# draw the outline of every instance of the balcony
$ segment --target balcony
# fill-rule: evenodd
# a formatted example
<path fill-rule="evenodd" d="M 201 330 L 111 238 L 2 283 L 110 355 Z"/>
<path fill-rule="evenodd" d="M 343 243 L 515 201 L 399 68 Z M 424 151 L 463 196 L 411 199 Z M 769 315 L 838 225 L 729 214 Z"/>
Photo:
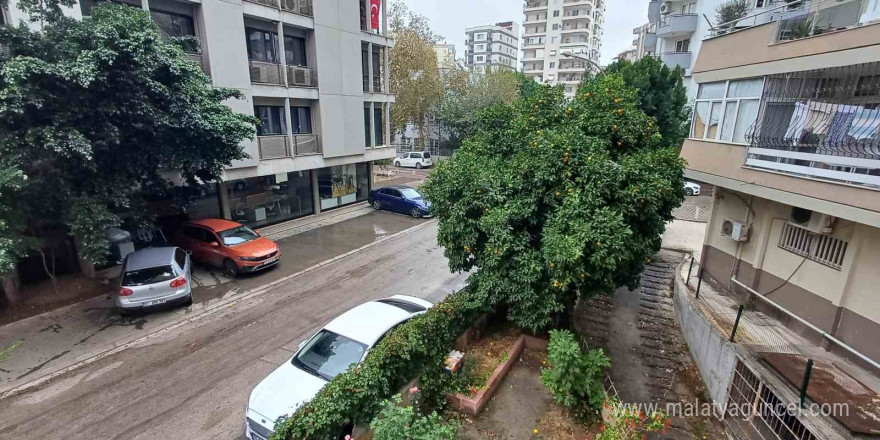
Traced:
<path fill-rule="evenodd" d="M 266 6 L 277 9 L 277 8 L 300 15 L 312 17 L 313 15 L 312 0 L 244 0 L 246 1 Z"/>
<path fill-rule="evenodd" d="M 660 17 L 660 11 L 662 2 L 659 0 L 651 0 L 649 3 L 648 19 L 650 23 L 655 23 L 659 21 Z"/>
<path fill-rule="evenodd" d="M 642 41 L 642 46 L 643 48 L 652 50 L 656 47 L 657 37 L 656 33 L 646 33 Z"/>
<path fill-rule="evenodd" d="M 316 154 L 321 154 L 322 150 L 317 135 L 311 134 L 296 134 L 292 136 L 295 153 L 298 156 Z"/>
<path fill-rule="evenodd" d="M 564 0 L 564 5 L 567 6 L 572 5 L 570 6 L 583 5 L 591 5 L 593 4 L 593 0 Z"/>
<path fill-rule="evenodd" d="M 281 64 L 250 60 L 249 65 L 250 75 L 252 83 L 260 84 L 283 85 L 283 68 Z"/>
<path fill-rule="evenodd" d="M 527 1 L 525 7 L 525 11 L 529 11 L 531 10 L 545 8 L 548 6 L 548 2 L 546 0 L 544 1 Z"/>
<path fill-rule="evenodd" d="M 266 160 L 291 157 L 291 151 L 288 136 L 284 135 L 272 135 L 270 136 L 258 136 L 257 140 L 260 160 Z"/>
<path fill-rule="evenodd" d="M 382 86 L 384 85 L 381 76 L 373 76 L 371 79 L 370 75 L 362 75 L 363 87 L 363 92 L 368 93 L 385 93 L 385 88 Z M 470 61 L 469 64 L 473 64 Z"/>
<path fill-rule="evenodd" d="M 318 87 L 317 70 L 314 68 L 298 66 L 287 66 L 287 83 L 289 87 Z"/>
<path fill-rule="evenodd" d="M 762 9 L 755 13 L 735 21 L 718 24 L 711 35 L 713 37 L 740 31 L 772 22 L 778 24 L 778 30 L 775 36 L 775 42 L 796 40 L 859 27 L 880 21 L 880 10 L 875 0 L 808 0 L 792 1 L 778 6 Z"/>
<path fill-rule="evenodd" d="M 680 67 L 686 70 L 691 68 L 692 52 L 667 52 L 660 54 L 660 60 L 664 62 L 667 66 L 671 68 Z"/>
<path fill-rule="evenodd" d="M 657 37 L 664 38 L 685 37 L 691 35 L 696 31 L 699 17 L 697 14 L 671 14 L 661 18 L 656 33 Z"/>

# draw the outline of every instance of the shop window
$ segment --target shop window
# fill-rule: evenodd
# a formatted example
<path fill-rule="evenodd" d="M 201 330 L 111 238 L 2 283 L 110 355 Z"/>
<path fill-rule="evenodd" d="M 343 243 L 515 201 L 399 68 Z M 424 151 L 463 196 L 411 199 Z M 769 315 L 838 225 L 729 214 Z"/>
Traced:
<path fill-rule="evenodd" d="M 318 176 L 318 187 L 322 210 L 325 210 L 354 203 L 366 199 L 369 191 L 369 175 L 366 164 L 349 164 L 324 168 L 317 170 Z"/>
<path fill-rule="evenodd" d="M 254 227 L 286 221 L 314 213 L 311 178 L 310 171 L 297 171 L 293 172 L 243 179 L 227 182 L 228 201 L 230 210 L 230 219 Z"/>

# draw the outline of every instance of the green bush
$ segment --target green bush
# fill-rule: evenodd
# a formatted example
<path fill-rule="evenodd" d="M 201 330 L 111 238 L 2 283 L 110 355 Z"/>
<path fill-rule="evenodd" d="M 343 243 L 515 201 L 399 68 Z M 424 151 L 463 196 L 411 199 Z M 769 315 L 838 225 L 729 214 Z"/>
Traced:
<path fill-rule="evenodd" d="M 346 425 L 367 425 L 382 410 L 382 402 L 398 390 L 408 380 L 419 376 L 429 367 L 439 365 L 452 347 L 456 338 L 470 326 L 479 316 L 488 311 L 486 299 L 475 295 L 471 286 L 451 295 L 424 314 L 404 324 L 394 331 L 369 352 L 364 362 L 337 376 L 320 391 L 310 402 L 301 407 L 291 416 L 276 423 L 272 440 L 334 439 Z"/>
<path fill-rule="evenodd" d="M 370 425 L 374 431 L 373 440 L 455 440 L 459 426 L 455 421 L 444 422 L 435 411 L 428 415 L 422 415 L 412 406 L 403 406 L 400 395 L 396 395 L 390 400 L 386 400 L 383 404 L 383 408 L 379 416 L 372 421 Z"/>
<path fill-rule="evenodd" d="M 602 349 L 591 349 L 585 356 L 571 331 L 564 330 L 551 330 L 548 348 L 548 359 L 551 367 L 542 369 L 541 376 L 543 384 L 548 388 L 556 401 L 572 411 L 579 416 L 584 416 L 591 410 L 599 410 L 604 400 L 603 377 L 604 371 L 611 365 L 610 360 L 604 353 Z"/>

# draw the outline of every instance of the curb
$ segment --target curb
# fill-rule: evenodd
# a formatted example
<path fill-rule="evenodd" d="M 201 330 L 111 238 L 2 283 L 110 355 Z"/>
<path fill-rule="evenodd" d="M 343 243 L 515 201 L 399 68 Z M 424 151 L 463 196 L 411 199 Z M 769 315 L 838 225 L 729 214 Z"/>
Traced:
<path fill-rule="evenodd" d="M 438 220 L 431 220 L 379 239 L 368 244 L 315 264 L 302 270 L 261 286 L 246 291 L 225 300 L 221 300 L 183 319 L 170 322 L 156 329 L 150 333 L 140 336 L 127 342 L 123 342 L 75 363 L 0 393 L 0 401 L 10 398 L 27 390 L 43 384 L 55 378 L 122 351 L 148 340 L 158 337 L 183 326 L 199 320 L 210 315 L 224 307 L 258 296 L 271 290 L 278 285 L 357 253 L 436 223 Z"/>

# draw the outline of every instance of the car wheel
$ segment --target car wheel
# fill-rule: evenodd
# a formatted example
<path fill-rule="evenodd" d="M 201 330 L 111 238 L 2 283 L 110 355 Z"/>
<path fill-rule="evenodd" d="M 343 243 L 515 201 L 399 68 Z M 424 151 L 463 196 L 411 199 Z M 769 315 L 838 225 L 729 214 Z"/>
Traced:
<path fill-rule="evenodd" d="M 422 215 L 422 211 L 418 208 L 413 208 L 411 212 L 412 217 L 415 218 L 421 218 L 423 214 Z"/>
<path fill-rule="evenodd" d="M 373 205 L 374 209 L 379 210 L 381 210 L 382 209 L 382 205 L 380 201 L 379 200 L 375 200 L 373 203 Z"/>
<path fill-rule="evenodd" d="M 395 161 L 397 162 L 394 162 L 394 166 L 399 168 L 400 166 L 401 168 L 401 165 L 399 161 Z"/>
<path fill-rule="evenodd" d="M 686 188 L 685 190 L 685 194 L 688 196 L 693 196 L 694 194 L 694 192 L 692 188 Z"/>
<path fill-rule="evenodd" d="M 188 307 L 193 305 L 193 300 L 192 295 L 191 293 L 184 304 L 185 307 Z"/>
<path fill-rule="evenodd" d="M 230 259 L 226 259 L 223 264 L 223 274 L 230 278 L 235 278 L 238 272 L 238 268 L 235 262 Z"/>
<path fill-rule="evenodd" d="M 416 164 L 415 168 L 418 169 L 422 169 L 422 164 L 420 163 L 416 163 Z"/>

